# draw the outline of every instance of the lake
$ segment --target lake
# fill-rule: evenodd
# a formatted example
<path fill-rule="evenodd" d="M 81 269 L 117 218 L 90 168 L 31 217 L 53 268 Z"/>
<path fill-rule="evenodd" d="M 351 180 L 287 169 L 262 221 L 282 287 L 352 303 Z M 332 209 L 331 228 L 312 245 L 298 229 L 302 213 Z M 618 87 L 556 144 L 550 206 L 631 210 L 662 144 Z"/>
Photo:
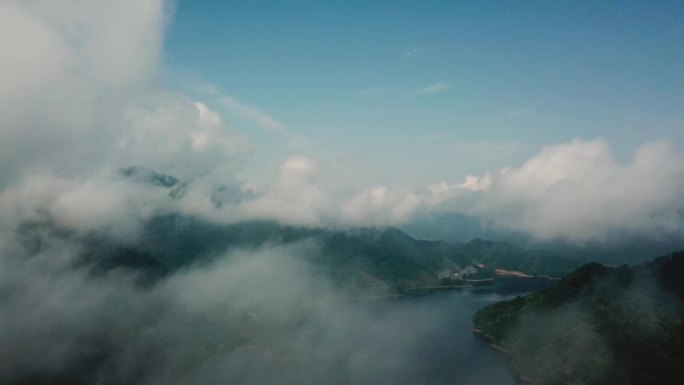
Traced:
<path fill-rule="evenodd" d="M 413 337 L 410 341 L 413 359 L 408 367 L 399 368 L 398 373 L 387 372 L 378 374 L 372 370 L 367 373 L 360 373 L 353 383 L 367 383 L 416 384 L 449 384 L 472 385 L 480 384 L 495 385 L 515 385 L 516 381 L 507 368 L 504 358 L 498 354 L 484 341 L 472 332 L 472 318 L 476 311 L 487 305 L 510 298 L 514 296 L 470 289 L 442 291 L 415 298 L 403 298 L 383 305 L 377 322 L 382 322 L 382 335 L 402 334 L 398 331 L 404 330 Z M 407 346 L 393 346 L 392 341 L 387 341 L 387 348 L 399 351 Z M 402 355 L 398 360 L 406 359 Z"/>
<path fill-rule="evenodd" d="M 505 359 L 494 351 L 486 342 L 472 332 L 472 318 L 476 311 L 487 305 L 510 298 L 513 294 L 497 294 L 492 287 L 489 291 L 480 289 L 464 289 L 440 291 L 425 295 L 339 304 L 328 304 L 311 312 L 303 322 L 285 332 L 281 328 L 277 336 L 278 344 L 270 344 L 267 349 L 245 348 L 230 355 L 230 364 L 222 366 L 226 370 L 216 378 L 228 379 L 234 382 L 259 384 L 274 383 L 280 384 L 345 385 L 376 385 L 380 384 L 403 385 L 423 384 L 440 385 L 516 385 L 515 379 L 507 369 Z"/>

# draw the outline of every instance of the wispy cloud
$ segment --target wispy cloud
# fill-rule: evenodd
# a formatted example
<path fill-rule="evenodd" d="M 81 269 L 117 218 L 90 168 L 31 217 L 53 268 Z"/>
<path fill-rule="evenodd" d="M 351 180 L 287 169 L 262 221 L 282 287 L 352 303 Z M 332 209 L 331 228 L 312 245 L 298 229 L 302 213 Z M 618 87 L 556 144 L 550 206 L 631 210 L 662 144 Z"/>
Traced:
<path fill-rule="evenodd" d="M 320 141 L 306 136 L 294 136 L 288 140 L 285 146 L 287 148 L 301 152 L 308 151 L 320 143 Z"/>
<path fill-rule="evenodd" d="M 224 94 L 215 86 L 208 84 L 203 84 L 197 88 L 205 93 L 210 95 L 222 106 L 226 108 L 231 112 L 262 128 L 285 137 L 288 139 L 286 147 L 299 149 L 308 148 L 318 142 L 308 137 L 292 131 L 282 122 L 278 120 L 254 105 L 247 104 L 232 96 Z"/>
<path fill-rule="evenodd" d="M 445 137 L 444 133 L 440 132 L 432 132 L 423 137 L 422 140 L 427 141 L 433 141 L 440 140 Z"/>
<path fill-rule="evenodd" d="M 388 87 L 384 86 L 371 86 L 360 90 L 359 95 L 363 96 L 376 95 L 380 93 L 382 93 L 388 90 Z"/>
<path fill-rule="evenodd" d="M 220 104 L 241 116 L 251 121 L 261 127 L 277 133 L 287 134 L 288 132 L 286 125 L 255 106 L 243 103 L 234 97 L 223 95 L 218 99 Z"/>
<path fill-rule="evenodd" d="M 524 116 L 530 115 L 536 111 L 537 107 L 536 105 L 528 105 L 530 106 L 526 106 L 509 110 L 505 112 L 506 116 L 510 118 L 514 118 Z"/>
<path fill-rule="evenodd" d="M 260 127 L 276 133 L 290 136 L 291 134 L 287 128 L 287 126 L 259 108 L 255 106 L 244 103 L 233 96 L 223 94 L 218 88 L 212 85 L 203 85 L 198 88 L 204 92 L 216 98 L 219 104 L 239 116 L 255 124 Z"/>
<path fill-rule="evenodd" d="M 506 158 L 517 154 L 529 148 L 527 144 L 517 141 L 464 141 L 450 144 L 450 147 L 457 151 L 489 158 Z"/>
<path fill-rule="evenodd" d="M 401 60 L 406 60 L 410 58 L 416 54 L 416 49 L 412 49 L 408 51 L 401 56 Z"/>
<path fill-rule="evenodd" d="M 427 86 L 417 91 L 418 94 L 435 94 L 444 92 L 448 91 L 451 87 L 449 83 L 438 82 L 440 83 L 435 83 Z"/>

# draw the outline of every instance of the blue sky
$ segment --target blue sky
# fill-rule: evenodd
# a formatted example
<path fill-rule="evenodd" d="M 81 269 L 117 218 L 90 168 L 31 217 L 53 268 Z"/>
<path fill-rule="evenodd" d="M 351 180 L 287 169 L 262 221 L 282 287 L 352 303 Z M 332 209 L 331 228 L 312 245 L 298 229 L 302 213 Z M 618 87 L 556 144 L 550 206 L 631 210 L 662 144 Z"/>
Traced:
<path fill-rule="evenodd" d="M 1 218 L 30 218 L 43 211 L 70 229 L 115 228 L 126 238 L 144 213 L 176 212 L 223 222 L 265 219 L 306 226 L 341 226 L 397 225 L 435 214 L 458 212 L 482 219 L 496 227 L 545 240 L 620 242 L 626 236 L 635 239 L 680 239 L 684 231 L 684 6 L 683 2 L 495 2 L 308 2 L 285 3 L 249 1 L 129 0 L 107 1 L 36 0 L 0 2 L 0 45 L 7 60 L 0 60 L 0 205 Z M 135 164 L 189 182 L 185 198 L 170 203 L 165 192 L 152 196 L 120 180 L 119 169 Z M 169 13 L 168 2 L 176 2 L 175 12 Z"/>
<path fill-rule="evenodd" d="M 619 158 L 627 158 L 638 145 L 656 139 L 672 140 L 680 147 L 684 139 L 684 1 L 555 2 L 531 1 L 352 1 L 336 2 L 218 1 L 179 0 L 165 43 L 165 55 L 169 76 L 178 88 L 202 100 L 224 114 L 232 127 L 247 134 L 254 143 L 255 155 L 245 172 L 266 174 L 287 156 L 301 154 L 329 163 L 357 166 L 344 168 L 362 180 L 404 184 L 422 184 L 442 180 L 461 180 L 466 174 L 479 174 L 523 161 L 547 144 L 566 142 L 574 138 L 606 138 Z M 210 84 L 243 105 L 253 106 L 285 128 L 283 133 L 218 103 L 216 95 L 195 89 L 197 83 Z"/>

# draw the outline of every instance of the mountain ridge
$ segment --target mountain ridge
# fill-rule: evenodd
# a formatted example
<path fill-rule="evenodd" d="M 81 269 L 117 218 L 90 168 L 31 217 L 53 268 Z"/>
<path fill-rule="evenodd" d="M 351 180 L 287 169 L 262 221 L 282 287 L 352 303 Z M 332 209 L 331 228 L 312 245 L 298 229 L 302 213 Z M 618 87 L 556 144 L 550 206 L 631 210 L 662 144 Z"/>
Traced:
<path fill-rule="evenodd" d="M 475 330 L 508 355 L 513 371 L 530 383 L 541 384 L 649 384 L 680 383 L 684 378 L 684 250 L 656 258 L 640 265 L 608 267 L 597 263 L 585 264 L 548 289 L 526 296 L 488 306 L 474 315 Z"/>

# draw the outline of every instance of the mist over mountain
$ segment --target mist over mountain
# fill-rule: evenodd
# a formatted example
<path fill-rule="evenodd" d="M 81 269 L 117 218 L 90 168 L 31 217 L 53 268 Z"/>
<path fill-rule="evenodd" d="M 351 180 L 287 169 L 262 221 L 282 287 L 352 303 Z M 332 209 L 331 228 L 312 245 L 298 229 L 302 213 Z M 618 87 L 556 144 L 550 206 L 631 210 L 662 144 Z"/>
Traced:
<path fill-rule="evenodd" d="M 680 252 L 660 257 L 641 265 L 610 268 L 594 263 L 583 266 L 549 289 L 524 297 L 520 297 L 484 308 L 475 315 L 475 327 L 509 357 L 513 367 L 524 383 L 556 384 L 603 384 L 610 383 L 633 384 L 658 384 L 679 382 L 684 376 L 682 357 L 684 350 L 682 317 L 684 313 L 683 301 L 684 253 Z"/>
<path fill-rule="evenodd" d="M 6 310 L 0 318 L 0 353 L 9 358 L 0 364 L 5 384 L 156 383 L 220 383 L 231 381 L 269 383 L 414 383 L 419 380 L 437 384 L 451 383 L 454 375 L 465 371 L 453 359 L 468 360 L 469 351 L 453 351 L 453 347 L 470 341 L 466 312 L 444 312 L 454 303 L 431 299 L 374 302 L 379 298 L 389 298 L 426 286 L 443 284 L 440 278 L 457 272 L 462 276 L 497 243 L 456 245 L 441 241 L 418 241 L 393 228 L 360 228 L 341 231 L 288 226 L 270 222 L 247 222 L 229 225 L 218 225 L 191 218 L 168 216 L 155 218 L 143 226 L 138 243 L 122 242 L 93 235 L 83 236 L 47 222 L 23 224 L 12 233 L 4 233 L 0 306 Z M 491 370 L 482 361 L 465 372 L 482 380 L 502 375 L 503 367 Z M 501 263 L 518 264 L 536 257 L 504 252 Z M 424 360 L 424 354 L 435 349 L 433 338 L 450 342 L 439 349 L 432 360 Z M 467 328 L 454 333 L 449 326 L 456 315 Z"/>
<path fill-rule="evenodd" d="M 633 380 L 652 370 L 679 368 L 678 285 L 679 259 L 660 259 L 642 266 L 616 268 L 581 264 L 596 260 L 611 265 L 640 262 L 681 249 L 684 244 L 684 146 L 681 88 L 681 7 L 658 5 L 507 6 L 500 12 L 482 4 L 295 3 L 146 0 L 0 0 L 0 384 L 483 384 L 513 384 L 515 380 L 492 350 L 471 333 L 471 315 L 482 307 L 521 293 L 552 288 L 490 309 L 513 308 L 526 321 L 528 304 L 569 287 L 579 288 L 529 325 L 550 320 L 542 340 L 525 346 L 525 328 L 515 335 L 523 351 L 548 344 L 567 313 L 577 321 L 569 337 L 579 354 L 594 348 L 604 366 L 586 378 L 626 378 L 619 370 L 637 356 L 612 355 L 616 341 L 594 344 L 594 338 L 653 337 L 633 351 L 667 355 L 662 361 L 645 360 Z M 612 319 L 613 315 L 651 309 L 665 317 Z M 566 378 L 546 361 L 549 379 Z M 594 309 L 609 321 L 593 324 Z M 649 328 L 633 330 L 632 319 Z M 568 364 L 585 368 L 581 358 Z"/>
<path fill-rule="evenodd" d="M 565 239 L 539 240 L 524 233 L 502 229 L 491 222 L 480 218 L 459 213 L 448 213 L 419 216 L 406 223 L 399 225 L 400 229 L 412 236 L 421 239 L 438 239 L 463 243 L 478 238 L 504 242 L 527 249 L 543 251 L 547 253 L 587 262 L 598 261 L 608 264 L 621 264 L 625 263 L 636 264 L 646 261 L 656 255 L 661 255 L 676 250 L 684 249 L 684 239 L 680 233 L 665 237 L 650 238 L 637 236 L 633 236 L 626 232 L 620 235 L 616 235 L 612 240 L 597 240 L 578 243 Z"/>

